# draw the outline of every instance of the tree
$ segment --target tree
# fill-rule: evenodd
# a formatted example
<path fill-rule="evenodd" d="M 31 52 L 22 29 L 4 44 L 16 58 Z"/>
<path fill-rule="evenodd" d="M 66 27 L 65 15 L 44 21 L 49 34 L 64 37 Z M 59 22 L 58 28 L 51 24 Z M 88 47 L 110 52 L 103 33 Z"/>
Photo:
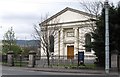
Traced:
<path fill-rule="evenodd" d="M 7 31 L 4 36 L 4 40 L 2 40 L 3 45 L 2 49 L 2 53 L 5 54 L 7 54 L 8 51 L 12 51 L 16 54 L 20 53 L 21 49 L 20 47 L 16 45 L 15 33 L 14 32 L 12 27 L 11 26 L 10 30 Z"/>
<path fill-rule="evenodd" d="M 120 17 L 119 19 L 120 15 L 120 1 L 118 2 L 117 11 L 117 22 L 116 20 L 117 24 L 115 28 L 117 29 L 115 31 L 117 32 L 115 34 L 117 35 L 114 37 L 118 37 L 116 39 L 116 44 L 117 42 L 116 48 L 119 52 L 120 55 L 120 39 L 119 34 L 120 36 L 120 30 L 119 32 L 120 28 Z"/>
<path fill-rule="evenodd" d="M 95 32 L 92 33 L 92 37 L 94 40 L 92 43 L 92 48 L 95 52 L 95 56 L 96 55 L 98 59 L 96 59 L 100 61 L 98 61 L 99 63 L 97 64 L 101 64 L 99 65 L 104 66 L 105 62 L 105 38 L 104 40 L 105 36 L 105 32 L 104 21 L 104 9 L 100 18 L 99 16 L 99 19 L 96 23 L 97 27 L 95 31 Z"/>
<path fill-rule="evenodd" d="M 60 27 L 56 26 L 55 24 L 59 23 L 58 22 L 58 20 L 56 19 L 50 22 L 47 21 L 48 17 L 47 14 L 45 18 L 42 18 L 41 16 L 41 21 L 39 25 L 39 26 L 34 25 L 35 33 L 37 33 L 33 36 L 38 40 L 39 40 L 39 44 L 41 49 L 43 50 L 47 57 L 47 62 L 49 67 L 50 63 L 50 60 L 49 60 L 51 52 L 54 52 L 54 45 L 53 47 L 54 43 L 53 45 L 54 41 L 55 37 L 56 37 L 57 31 Z M 50 25 L 53 24 L 55 25 Z"/>
<path fill-rule="evenodd" d="M 88 19 L 89 21 L 90 22 L 85 22 L 85 24 L 87 24 L 89 28 L 88 27 L 87 32 L 89 29 L 90 33 L 86 34 L 90 36 L 88 37 L 91 38 L 90 40 L 89 38 L 89 43 L 90 42 L 92 42 L 92 39 L 91 41 L 92 38 L 92 33 L 94 33 L 96 29 L 96 23 L 99 18 L 101 10 L 103 6 L 103 3 L 99 1 L 95 1 L 93 2 L 92 0 L 92 2 L 84 0 L 83 0 L 79 2 L 81 6 L 84 10 L 85 11 L 91 15 L 92 16 Z M 85 39 L 85 43 L 84 47 L 86 48 L 86 51 L 90 51 L 92 47 L 92 43 L 87 44 L 86 42 L 88 41 L 87 39 Z M 84 41 L 80 39 L 79 41 L 82 42 Z M 85 37 L 86 37 L 86 36 L 85 35 Z"/>
<path fill-rule="evenodd" d="M 97 20 L 96 21 L 96 27 L 95 27 L 90 24 L 89 25 L 94 28 L 91 29 L 93 29 L 92 32 L 92 37 L 94 40 L 91 45 L 93 46 L 88 45 L 90 46 L 86 46 L 88 47 L 92 47 L 92 48 L 95 52 L 96 57 L 97 55 L 97 59 L 99 63 L 97 63 L 101 66 L 104 66 L 105 64 L 105 25 L 104 27 L 105 23 L 104 20 L 105 20 L 104 16 L 105 18 L 103 3 L 101 2 L 92 2 L 86 1 L 88 2 L 82 1 L 79 3 L 82 5 L 83 9 L 84 9 L 89 13 L 95 15 Z M 120 47 L 119 42 L 120 44 L 119 40 L 120 42 L 119 38 L 120 39 L 119 37 L 120 31 L 119 32 L 120 26 L 119 27 L 120 23 L 119 25 L 120 19 L 119 20 L 120 13 L 120 2 L 119 2 L 117 7 L 116 7 L 112 4 L 110 5 L 109 10 L 109 17 L 110 21 L 109 19 L 110 24 L 109 22 L 110 30 L 110 54 L 113 53 L 120 51 Z M 101 11 L 102 9 L 102 13 Z"/>
<path fill-rule="evenodd" d="M 92 33 L 94 41 L 92 44 L 93 48 L 93 51 L 94 49 L 96 55 L 98 58 L 98 64 L 101 66 L 105 66 L 105 12 L 104 7 L 101 14 L 101 17 L 100 15 L 99 19 L 96 24 L 97 26 L 97 28 L 95 32 L 93 33 Z M 120 44 L 119 40 L 120 42 L 120 36 L 119 38 L 120 30 L 119 32 L 120 26 L 119 21 L 120 21 L 119 17 L 120 13 L 119 9 L 120 7 L 118 6 L 119 7 L 115 7 L 112 3 L 109 7 L 109 30 L 110 38 L 109 36 L 110 40 L 110 56 L 112 52 L 113 53 L 117 53 L 115 52 L 120 50 L 119 46 L 120 48 L 119 42 Z"/>
<path fill-rule="evenodd" d="M 103 3 L 99 1 L 95 1 L 93 2 L 92 0 L 92 2 L 84 0 L 83 0 L 79 2 L 83 9 L 90 14 L 95 15 L 97 19 L 99 17 L 101 10 L 103 6 Z"/>
<path fill-rule="evenodd" d="M 110 16 L 111 14 L 110 19 L 110 25 L 111 33 L 110 31 L 111 35 L 110 38 L 111 38 L 110 42 L 111 40 L 111 49 L 112 51 L 110 52 L 115 53 L 115 51 L 119 52 L 120 54 L 120 47 L 119 42 L 120 44 L 120 39 L 119 34 L 120 36 L 120 30 L 119 32 L 120 28 L 120 17 L 119 19 L 120 13 L 120 2 L 119 2 L 117 7 L 113 7 L 115 6 L 111 7 L 112 10 L 110 11 Z M 113 8 L 114 9 L 112 9 L 112 8 Z"/>

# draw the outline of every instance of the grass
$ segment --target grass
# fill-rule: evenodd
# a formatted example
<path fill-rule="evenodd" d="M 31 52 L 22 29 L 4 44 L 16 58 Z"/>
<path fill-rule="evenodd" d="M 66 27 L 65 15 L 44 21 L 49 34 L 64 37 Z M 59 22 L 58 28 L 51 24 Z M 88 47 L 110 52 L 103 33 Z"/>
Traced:
<path fill-rule="evenodd" d="M 76 69 L 95 69 L 97 66 L 94 64 L 86 64 L 78 66 L 78 64 L 61 64 L 57 65 L 51 65 L 54 66 L 63 67 L 67 68 Z"/>
<path fill-rule="evenodd" d="M 85 64 L 86 67 L 89 68 L 93 69 L 97 67 L 96 64 Z"/>
<path fill-rule="evenodd" d="M 66 68 L 75 69 L 96 69 L 97 68 L 96 64 L 87 64 L 78 66 L 77 62 L 76 64 L 71 64 L 73 63 L 69 64 L 51 64 L 51 66 L 56 67 L 60 67 L 64 68 L 68 69 Z M 14 66 L 21 67 L 27 66 L 28 64 L 28 62 L 24 61 L 20 61 L 14 60 Z M 2 62 L 3 65 L 7 65 L 7 63 L 6 62 Z"/>
<path fill-rule="evenodd" d="M 28 62 L 25 62 L 21 61 L 23 62 L 17 61 L 15 61 L 14 64 L 14 66 L 20 67 L 23 66 L 27 66 L 28 64 Z M 7 65 L 9 63 L 5 62 L 2 62 L 3 65 Z"/>
<path fill-rule="evenodd" d="M 71 66 L 71 68 L 72 68 L 75 69 L 73 68 L 82 69 L 95 69 L 96 67 L 96 65 L 94 64 L 83 64 L 85 65 L 81 65 L 77 66 L 79 65 L 75 66 Z"/>
<path fill-rule="evenodd" d="M 14 65 L 19 67 L 20 66 L 27 66 L 28 64 L 28 62 L 24 62 L 16 61 L 18 62 L 14 62 Z"/>

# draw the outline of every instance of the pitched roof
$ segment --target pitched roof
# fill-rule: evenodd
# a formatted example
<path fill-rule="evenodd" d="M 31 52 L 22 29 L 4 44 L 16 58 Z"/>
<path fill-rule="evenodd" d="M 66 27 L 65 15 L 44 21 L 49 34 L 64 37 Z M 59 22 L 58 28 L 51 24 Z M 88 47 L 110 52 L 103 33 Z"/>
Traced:
<path fill-rule="evenodd" d="M 85 15 L 91 17 L 95 17 L 95 15 L 91 14 L 78 10 L 72 8 L 66 7 L 66 8 L 57 13 L 44 21 L 41 23 L 39 24 L 43 24 L 46 23 L 60 15 L 69 10 L 70 11 L 74 12 Z"/>

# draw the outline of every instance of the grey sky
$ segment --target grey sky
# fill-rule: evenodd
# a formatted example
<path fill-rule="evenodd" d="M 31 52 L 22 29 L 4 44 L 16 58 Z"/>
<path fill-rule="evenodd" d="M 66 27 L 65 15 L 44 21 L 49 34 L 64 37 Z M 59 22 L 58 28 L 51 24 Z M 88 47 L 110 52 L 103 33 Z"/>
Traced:
<path fill-rule="evenodd" d="M 70 7 L 75 9 L 82 10 L 80 7 L 79 1 L 81 0 L 78 0 L 51 0 L 47 1 L 49 0 L 0 0 L 0 39 L 2 39 L 5 32 L 11 27 L 13 27 L 14 32 L 15 31 L 17 39 L 33 39 L 33 37 L 31 36 L 34 32 L 33 26 L 34 24 L 38 25 L 40 20 L 41 16 L 45 16 L 45 14 L 49 13 L 50 16 L 60 11 L 66 7 Z M 115 4 L 119 1 L 117 0 L 113 0 L 115 1 L 110 0 L 110 1 L 115 3 Z M 88 1 L 92 1 L 94 0 L 90 0 Z M 103 1 L 105 0 L 100 0 Z"/>

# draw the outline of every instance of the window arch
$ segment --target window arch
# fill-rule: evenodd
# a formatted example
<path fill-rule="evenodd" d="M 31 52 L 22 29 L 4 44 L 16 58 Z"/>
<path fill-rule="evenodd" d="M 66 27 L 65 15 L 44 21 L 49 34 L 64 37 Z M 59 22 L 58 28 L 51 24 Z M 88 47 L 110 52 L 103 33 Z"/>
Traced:
<path fill-rule="evenodd" d="M 91 46 L 90 48 L 91 44 L 91 35 L 88 33 L 86 33 L 85 36 L 85 48 L 86 52 L 91 52 Z"/>

